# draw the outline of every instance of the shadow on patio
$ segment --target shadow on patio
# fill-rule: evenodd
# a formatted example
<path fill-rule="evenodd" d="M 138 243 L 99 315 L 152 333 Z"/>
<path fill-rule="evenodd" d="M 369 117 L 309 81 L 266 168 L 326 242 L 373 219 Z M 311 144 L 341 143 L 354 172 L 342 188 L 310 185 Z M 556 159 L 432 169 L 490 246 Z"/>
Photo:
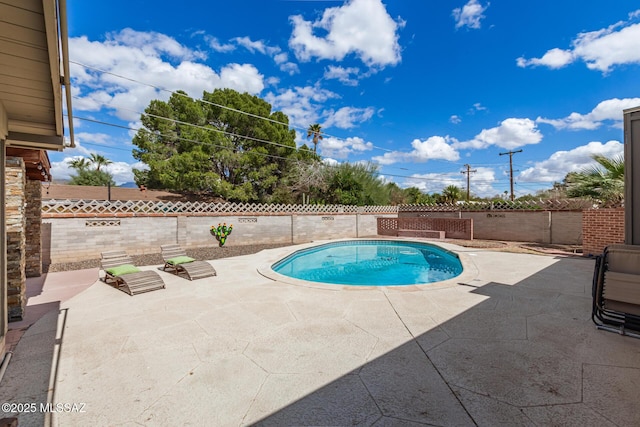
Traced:
<path fill-rule="evenodd" d="M 2 413 L 2 417 L 18 417 L 20 425 L 44 425 L 49 422 L 49 413 L 45 410 L 47 403 L 53 402 L 53 393 L 57 375 L 57 365 L 63 340 L 63 333 L 68 310 L 61 307 L 62 303 L 88 287 L 97 278 L 97 269 L 78 272 L 71 272 L 50 276 L 44 273 L 41 277 L 28 278 L 26 291 L 27 305 L 24 318 L 20 321 L 10 323 L 7 338 L 10 350 L 13 354 L 2 381 L 0 389 L 0 402 L 13 404 L 13 409 L 21 409 L 18 414 L 14 411 Z"/>
<path fill-rule="evenodd" d="M 596 330 L 590 319 L 590 276 L 594 263 L 586 259 L 558 258 L 554 264 L 514 284 L 473 282 L 461 284 L 470 288 L 469 295 L 487 297 L 459 314 L 452 315 L 444 305 L 453 294 L 438 296 L 439 291 L 425 292 L 408 299 L 400 293 L 388 292 L 388 298 L 413 339 L 337 379 L 257 422 L 253 425 L 453 425 L 640 425 L 640 414 L 637 410 L 637 397 L 640 390 L 640 341 Z M 424 318 L 408 313 L 423 305 Z M 283 390 L 269 390 L 277 395 Z"/>

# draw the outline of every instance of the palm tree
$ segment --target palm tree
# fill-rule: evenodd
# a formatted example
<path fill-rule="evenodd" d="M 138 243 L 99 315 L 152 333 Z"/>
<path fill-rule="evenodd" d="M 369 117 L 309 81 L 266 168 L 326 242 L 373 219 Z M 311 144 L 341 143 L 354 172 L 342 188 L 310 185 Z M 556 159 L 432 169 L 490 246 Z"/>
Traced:
<path fill-rule="evenodd" d="M 112 163 L 112 161 L 111 161 L 105 157 L 99 154 L 93 153 L 91 153 L 90 158 L 90 160 L 91 164 L 95 165 L 97 171 L 100 171 L 101 166 L 105 166 Z"/>
<path fill-rule="evenodd" d="M 313 137 L 312 141 L 314 144 L 314 153 L 316 153 L 317 149 L 317 145 L 319 141 L 323 139 L 323 137 L 321 133 L 321 125 L 317 123 L 315 124 L 310 125 L 307 131 L 307 140 L 311 137 Z"/>
<path fill-rule="evenodd" d="M 90 163 L 86 158 L 82 157 L 80 158 L 75 158 L 68 160 L 68 163 L 70 167 L 78 171 L 82 171 L 87 169 L 89 167 Z"/>
<path fill-rule="evenodd" d="M 443 189 L 442 195 L 445 201 L 449 203 L 455 203 L 460 199 L 462 194 L 462 190 L 458 187 L 454 185 L 449 185 Z"/>
<path fill-rule="evenodd" d="M 592 157 L 597 163 L 597 165 L 585 168 L 579 172 L 575 172 L 567 174 L 565 181 L 567 185 L 567 195 L 570 197 L 589 197 L 600 201 L 606 204 L 612 204 L 620 203 L 624 197 L 624 160 L 623 156 L 617 156 L 613 158 L 609 158 L 601 155 L 593 155 Z"/>

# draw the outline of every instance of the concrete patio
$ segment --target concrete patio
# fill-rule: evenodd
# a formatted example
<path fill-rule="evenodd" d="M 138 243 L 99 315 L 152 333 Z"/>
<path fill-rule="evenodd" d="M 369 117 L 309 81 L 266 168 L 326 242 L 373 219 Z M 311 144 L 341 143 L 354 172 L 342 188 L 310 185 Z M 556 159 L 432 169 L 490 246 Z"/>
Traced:
<path fill-rule="evenodd" d="M 82 290 L 87 272 L 51 273 L 45 279 L 40 297 L 51 296 L 30 304 L 29 311 L 48 303 L 49 310 L 23 334 L 0 387 L 0 401 L 14 403 L 62 403 L 71 405 L 55 411 L 19 414 L 20 425 L 86 426 L 155 425 L 231 426 L 256 425 L 494 426 L 499 425 L 640 426 L 640 340 L 596 330 L 590 319 L 593 259 L 507 253 L 441 244 L 461 254 L 466 269 L 460 277 L 436 285 L 413 287 L 362 288 L 321 285 L 305 286 L 275 281 L 262 275 L 256 270 L 305 245 L 268 250 L 252 255 L 211 261 L 219 276 L 192 282 L 160 271 L 168 289 L 131 297 L 98 281 Z M 46 286 L 56 281 L 79 292 L 68 300 Z"/>

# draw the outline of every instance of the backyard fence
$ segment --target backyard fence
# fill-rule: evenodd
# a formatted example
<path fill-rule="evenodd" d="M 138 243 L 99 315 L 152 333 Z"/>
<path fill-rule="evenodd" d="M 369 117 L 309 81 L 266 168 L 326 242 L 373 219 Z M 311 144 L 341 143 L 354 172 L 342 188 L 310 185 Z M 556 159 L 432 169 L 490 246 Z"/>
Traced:
<path fill-rule="evenodd" d="M 468 234 L 468 225 L 464 232 L 452 230 L 443 225 L 435 225 L 435 231 L 444 231 L 447 237 L 551 243 L 582 244 L 582 209 L 585 205 L 585 201 L 545 201 L 477 203 L 446 205 L 357 206 L 343 205 L 303 205 L 145 201 L 64 200 L 46 199 L 42 201 L 42 253 L 44 263 L 51 263 L 98 258 L 102 250 L 113 249 L 126 250 L 133 254 L 157 253 L 161 244 L 176 243 L 186 248 L 203 247 L 218 244 L 209 231 L 211 227 L 223 222 L 234 225 L 234 230 L 227 242 L 228 246 L 276 243 L 295 244 L 318 240 L 375 236 L 379 234 L 378 218 L 411 222 L 410 218 L 431 219 L 444 218 L 464 220 L 460 223 L 473 224 L 473 235 Z M 433 237 L 426 230 L 423 237 Z"/>
<path fill-rule="evenodd" d="M 70 200 L 47 199 L 42 201 L 42 217 L 52 217 L 71 216 L 82 217 L 99 215 L 128 216 L 148 216 L 203 215 L 208 216 L 214 214 L 250 215 L 257 214 L 269 215 L 288 214 L 321 214 L 370 213 L 397 213 L 399 209 L 395 206 L 362 206 L 340 205 L 298 204 L 267 204 L 245 203 L 217 203 L 183 202 L 141 201 Z"/>
<path fill-rule="evenodd" d="M 293 205 L 226 203 L 192 203 L 188 202 L 120 201 L 112 202 L 92 200 L 42 200 L 43 242 L 43 259 L 45 263 L 52 263 L 99 258 L 102 251 L 110 249 L 121 249 L 133 254 L 158 253 L 162 244 L 176 243 L 186 248 L 217 246 L 217 242 L 210 232 L 211 227 L 222 223 L 233 224 L 233 232 L 226 241 L 227 246 L 266 244 L 295 244 L 318 240 L 375 236 L 377 232 L 376 217 L 381 216 L 397 216 L 397 208 L 391 206 Z"/>

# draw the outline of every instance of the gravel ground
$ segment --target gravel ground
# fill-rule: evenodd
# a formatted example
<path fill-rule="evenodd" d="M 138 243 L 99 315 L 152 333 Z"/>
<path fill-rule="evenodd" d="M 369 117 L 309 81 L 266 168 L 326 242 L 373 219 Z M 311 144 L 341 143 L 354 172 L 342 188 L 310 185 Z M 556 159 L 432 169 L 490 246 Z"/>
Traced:
<path fill-rule="evenodd" d="M 523 242 L 514 242 L 483 240 L 472 240 L 447 239 L 443 241 L 461 246 L 487 249 L 507 252 L 554 255 L 581 255 L 581 245 L 548 245 L 539 243 Z M 253 254 L 266 249 L 290 246 L 290 244 L 265 244 L 261 245 L 255 245 L 220 247 L 209 247 L 186 250 L 188 256 L 200 260 L 209 260 L 239 256 Z M 44 272 L 67 271 L 101 267 L 99 258 L 77 262 L 52 264 L 44 267 Z M 135 265 L 143 266 L 148 265 L 158 265 L 164 263 L 160 253 L 131 256 Z"/>

